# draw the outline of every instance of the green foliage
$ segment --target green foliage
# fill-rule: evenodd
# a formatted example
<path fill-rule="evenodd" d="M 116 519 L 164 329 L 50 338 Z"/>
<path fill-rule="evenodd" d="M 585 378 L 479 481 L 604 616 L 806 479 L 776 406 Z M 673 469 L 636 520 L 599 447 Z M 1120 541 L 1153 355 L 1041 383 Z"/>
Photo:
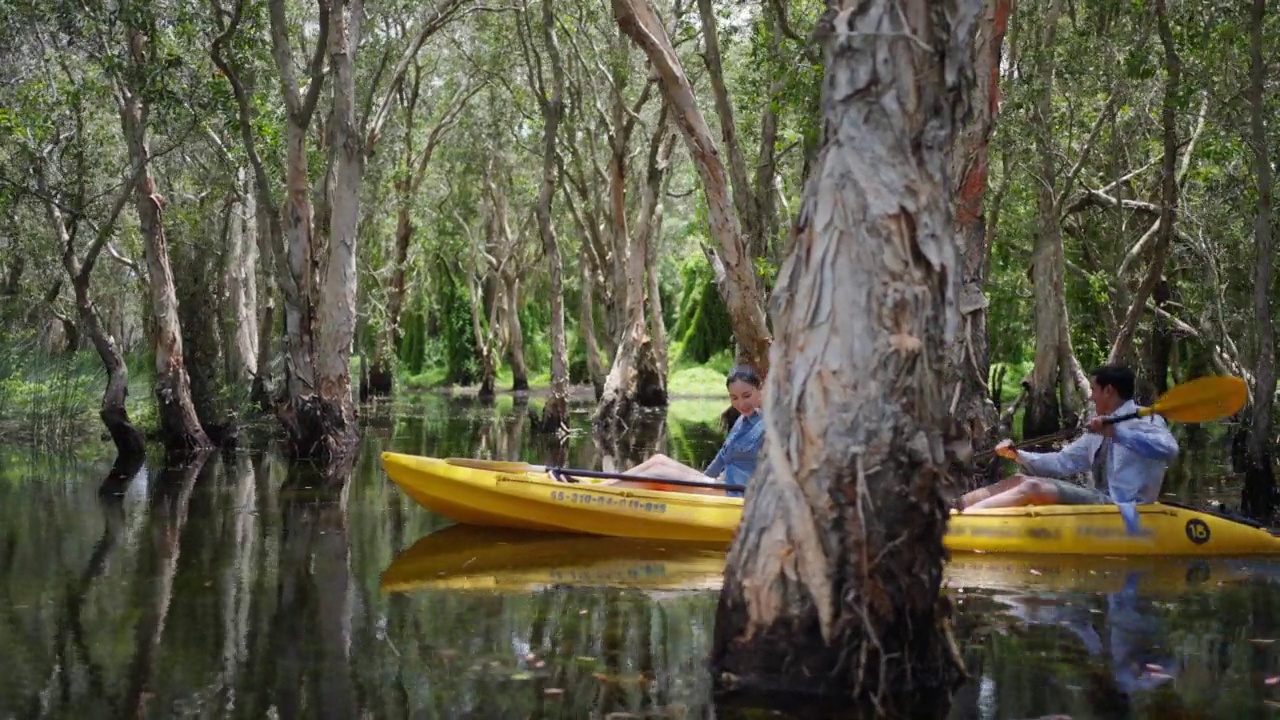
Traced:
<path fill-rule="evenodd" d="M 672 329 L 672 334 L 679 342 L 679 355 L 673 355 L 677 362 L 705 363 L 718 352 L 732 347 L 733 340 L 730 317 L 716 286 L 712 268 L 702 254 L 688 256 L 681 264 L 680 271 L 682 285 L 677 322 Z"/>

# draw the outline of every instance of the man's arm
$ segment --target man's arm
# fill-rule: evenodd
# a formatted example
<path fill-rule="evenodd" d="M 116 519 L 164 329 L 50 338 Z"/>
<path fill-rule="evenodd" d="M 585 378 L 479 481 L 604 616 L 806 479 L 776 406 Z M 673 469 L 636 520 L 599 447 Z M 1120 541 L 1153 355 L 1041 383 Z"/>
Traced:
<path fill-rule="evenodd" d="M 1116 424 L 1114 428 L 1114 438 L 1116 443 L 1132 451 L 1146 459 L 1170 462 L 1178 457 L 1179 451 L 1177 441 L 1169 430 L 1163 418 L 1153 415 L 1151 420 L 1134 420 Z"/>
<path fill-rule="evenodd" d="M 1099 443 L 1099 436 L 1086 433 L 1059 451 L 1048 453 L 1038 453 L 1022 451 L 1017 451 L 1017 462 L 1033 475 L 1060 477 L 1081 473 L 1090 469 Z"/>

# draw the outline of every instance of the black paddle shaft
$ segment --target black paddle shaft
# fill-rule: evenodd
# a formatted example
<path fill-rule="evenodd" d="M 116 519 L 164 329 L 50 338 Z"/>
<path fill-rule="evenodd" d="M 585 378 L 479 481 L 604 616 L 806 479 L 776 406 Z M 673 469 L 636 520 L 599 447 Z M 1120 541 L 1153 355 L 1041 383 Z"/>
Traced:
<path fill-rule="evenodd" d="M 558 480 L 561 475 L 568 477 L 576 476 L 609 479 L 616 479 L 667 484 L 677 486 L 742 491 L 746 490 L 745 485 L 722 483 L 678 480 L 648 476 L 630 475 L 614 472 L 554 467 L 547 468 L 548 473 Z"/>

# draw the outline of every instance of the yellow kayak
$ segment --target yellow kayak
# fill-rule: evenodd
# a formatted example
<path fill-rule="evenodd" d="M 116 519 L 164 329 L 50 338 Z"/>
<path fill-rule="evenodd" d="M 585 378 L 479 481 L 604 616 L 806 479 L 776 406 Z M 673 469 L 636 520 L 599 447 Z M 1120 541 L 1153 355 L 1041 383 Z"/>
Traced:
<path fill-rule="evenodd" d="M 544 471 L 529 470 L 509 472 L 471 467 L 436 458 L 384 452 L 381 461 L 389 477 L 422 507 L 456 522 L 481 526 L 659 540 L 730 543 L 741 519 L 743 499 L 655 489 L 621 488 L 599 483 L 564 483 L 555 481 Z M 1220 516 L 1170 504 L 1158 503 L 1139 506 L 1140 529 L 1137 535 L 1128 534 L 1116 506 L 1038 506 L 952 513 L 944 543 L 954 553 L 972 552 L 1093 555 L 1162 555 L 1215 556 L 1280 554 L 1280 539 L 1265 529 Z"/>

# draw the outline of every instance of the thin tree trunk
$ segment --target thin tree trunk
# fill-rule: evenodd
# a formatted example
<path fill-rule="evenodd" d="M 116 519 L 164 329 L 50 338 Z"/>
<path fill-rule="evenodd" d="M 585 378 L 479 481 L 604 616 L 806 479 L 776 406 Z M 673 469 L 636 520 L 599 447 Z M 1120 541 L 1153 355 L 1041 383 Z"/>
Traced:
<path fill-rule="evenodd" d="M 552 217 L 551 208 L 557 181 L 556 146 L 558 128 L 561 116 L 564 81 L 561 57 L 557 42 L 552 0 L 542 0 L 542 34 L 552 74 L 550 95 L 539 91 L 544 124 L 542 181 L 537 206 L 537 221 L 550 274 L 550 294 L 551 388 L 541 418 L 541 429 L 546 432 L 563 431 L 568 427 L 567 399 L 568 395 L 567 354 L 564 319 L 564 291 L 562 277 L 562 262 Z"/>
<path fill-rule="evenodd" d="M 961 663 L 949 630 L 948 603 L 940 597 L 946 521 L 947 447 L 958 427 L 949 419 L 945 382 L 948 337 L 961 322 L 956 304 L 960 284 L 961 242 L 952 229 L 948 156 L 972 77 L 971 38 L 983 4 L 978 0 L 843 0 L 820 20 L 817 32 L 826 48 L 822 150 L 797 223 L 793 250 L 780 271 L 774 308 L 776 364 L 767 381 L 766 444 L 762 462 L 747 492 L 743 521 L 729 552 L 710 664 L 722 690 L 770 694 L 779 703 L 814 694 L 873 701 L 886 711 L 917 717 L 942 714 Z M 881 31 L 900 22 L 897 34 Z"/>
<path fill-rule="evenodd" d="M 965 427 L 977 450 L 987 449 L 995 443 L 991 433 L 997 422 L 996 410 L 987 384 L 989 365 L 985 287 L 988 250 L 986 220 L 984 209 L 988 179 L 988 147 L 1000 101 L 999 68 L 1003 40 L 1010 14 L 1011 0 L 986 0 L 974 47 L 975 80 L 969 120 L 960 128 L 951 162 L 951 176 L 955 184 L 955 222 L 962 239 L 963 261 L 959 305 L 962 321 L 949 361 L 957 385 L 951 396 L 951 414 Z"/>
<path fill-rule="evenodd" d="M 134 166 L 143 168 L 136 187 L 136 208 L 145 244 L 145 253 L 152 298 L 156 370 L 155 389 L 163 442 L 167 450 L 179 453 L 212 446 L 192 403 L 190 382 L 184 360 L 182 336 L 168 245 L 162 221 L 163 198 L 159 193 L 149 167 L 150 153 L 146 136 L 149 108 L 137 81 L 153 70 L 147 51 L 152 39 L 138 27 L 128 27 L 127 34 L 132 66 L 128 75 L 136 80 L 121 83 L 119 112 L 127 147 Z"/>
<path fill-rule="evenodd" d="M 1250 21 L 1250 85 L 1248 96 L 1250 107 L 1250 144 L 1253 148 L 1257 198 L 1254 225 L 1256 248 L 1254 308 L 1258 347 L 1254 373 L 1253 410 L 1245 468 L 1245 484 L 1242 500 L 1242 512 L 1255 518 L 1269 520 L 1275 507 L 1275 483 L 1272 446 L 1274 434 L 1272 409 L 1276 387 L 1274 319 L 1271 312 L 1274 259 L 1272 236 L 1272 175 L 1265 122 L 1266 108 L 1263 40 L 1266 0 L 1253 0 Z"/>
<path fill-rule="evenodd" d="M 647 0 L 612 0 L 613 11 L 620 28 L 644 51 L 661 77 L 661 85 L 700 176 L 707 199 L 710 231 L 720 247 L 720 254 L 726 270 L 726 282 L 718 285 L 728 309 L 742 360 L 764 373 L 768 373 L 770 336 L 764 312 L 764 299 L 748 249 L 744 244 L 740 220 L 730 199 L 725 169 L 707 125 L 699 110 L 691 87 L 665 31 Z"/>
<path fill-rule="evenodd" d="M 579 260 L 581 290 L 580 331 L 585 350 L 588 373 L 597 402 L 601 399 L 606 375 L 601 361 L 599 348 L 596 336 L 594 314 L 594 287 L 593 274 L 585 256 L 585 246 L 587 242 L 584 237 L 584 253 Z"/>
<path fill-rule="evenodd" d="M 1071 408 L 1063 406 L 1059 393 L 1060 379 L 1065 373 L 1071 354 L 1069 340 L 1064 345 L 1068 325 L 1064 281 L 1065 264 L 1056 185 L 1056 160 L 1051 135 L 1051 124 L 1055 63 L 1050 53 L 1055 44 L 1056 26 L 1063 0 L 1049 0 L 1049 8 L 1043 20 L 1043 35 L 1037 68 L 1040 74 L 1040 93 L 1032 114 L 1037 149 L 1040 160 L 1040 177 L 1037 183 L 1039 220 L 1033 246 L 1032 269 L 1034 301 L 1034 318 L 1036 334 L 1034 364 L 1023 423 L 1023 438 L 1037 437 L 1058 431 Z M 1062 384 L 1064 394 L 1069 386 Z"/>
<path fill-rule="evenodd" d="M 230 312 L 224 334 L 231 339 L 226 352 L 226 372 L 228 380 L 240 393 L 250 385 L 256 365 L 258 350 L 258 307 L 256 273 L 258 254 L 256 239 L 256 205 L 245 169 L 240 167 L 236 174 L 236 201 L 229 207 L 230 212 L 226 256 L 224 260 L 224 280 Z"/>
<path fill-rule="evenodd" d="M 524 392 L 529 390 L 527 365 L 524 352 L 523 335 L 523 327 L 519 315 L 519 279 L 512 270 L 508 269 L 503 271 L 501 281 L 504 287 L 501 296 L 506 304 L 505 318 L 509 345 L 509 359 L 513 375 L 512 388 L 513 392 Z"/>
<path fill-rule="evenodd" d="M 1162 172 L 1162 195 L 1156 242 L 1147 274 L 1135 294 L 1117 332 L 1107 362 L 1115 364 L 1127 362 L 1132 354 L 1133 339 L 1139 320 L 1146 308 L 1147 300 L 1161 281 L 1174 236 L 1178 197 L 1177 160 L 1179 146 L 1177 125 L 1181 72 L 1181 63 L 1177 54 L 1164 0 L 1155 0 L 1157 28 L 1164 50 L 1164 66 L 1166 77 L 1162 107 L 1163 143 Z"/>
<path fill-rule="evenodd" d="M 757 199 L 748 180 L 747 167 L 738 138 L 732 102 L 724 80 L 714 11 L 712 7 L 712 0 L 697 0 L 705 50 L 703 55 L 707 69 L 719 123 L 723 145 L 728 158 L 728 168 L 731 180 L 734 205 L 741 222 L 747 252 L 752 259 L 763 256 L 766 243 L 763 234 L 764 219 L 761 214 Z M 767 103 L 764 120 L 769 120 L 772 116 L 771 109 Z M 762 131 L 768 131 L 767 122 L 762 122 Z"/>
<path fill-rule="evenodd" d="M 139 462 L 145 455 L 144 435 L 132 423 L 127 412 L 128 370 L 114 337 L 104 326 L 90 292 L 90 279 L 98 257 L 113 233 L 116 222 L 137 180 L 134 176 L 117 197 L 108 220 L 100 224 L 94 241 L 81 261 L 76 257 L 74 238 L 67 227 L 62 211 L 56 202 L 46 199 L 45 206 L 47 215 L 62 249 L 63 266 L 71 281 L 78 318 L 84 333 L 93 345 L 103 364 L 107 379 L 99 414 L 117 450 L 116 464 L 123 466 Z M 52 198 L 44 166 L 38 162 L 34 170 L 37 186 L 45 198 Z"/>

